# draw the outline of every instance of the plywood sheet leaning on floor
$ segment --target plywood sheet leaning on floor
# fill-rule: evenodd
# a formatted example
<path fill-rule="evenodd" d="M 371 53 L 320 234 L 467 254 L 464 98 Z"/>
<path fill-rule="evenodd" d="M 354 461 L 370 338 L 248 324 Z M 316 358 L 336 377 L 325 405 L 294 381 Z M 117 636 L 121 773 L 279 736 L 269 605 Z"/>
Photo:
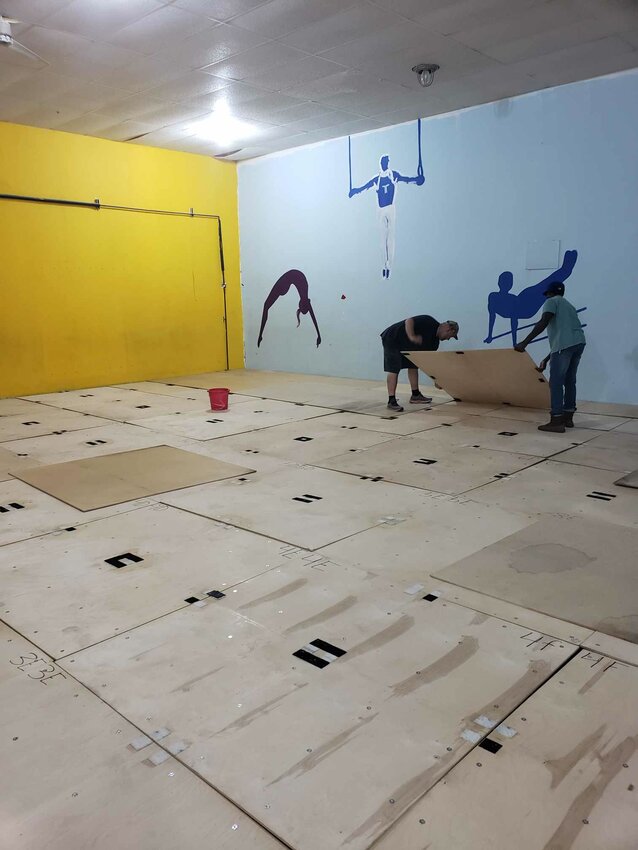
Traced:
<path fill-rule="evenodd" d="M 508 850 L 515 847 L 519 850 L 633 850 L 638 832 L 638 737 L 634 709 L 638 696 L 638 669 L 591 651 L 583 650 L 519 707 L 512 715 L 426 795 L 374 846 L 374 850 Z"/>
<path fill-rule="evenodd" d="M 527 353 L 520 353 L 510 349 L 482 350 L 443 352 L 430 352 L 426 351 L 406 352 L 410 360 L 456 400 L 478 403 L 498 403 L 533 408 L 550 409 L 549 387 L 544 377 L 537 371 L 533 361 Z"/>
<path fill-rule="evenodd" d="M 149 496 L 242 475 L 254 471 L 167 446 L 157 446 L 148 448 L 33 468 L 14 472 L 15 477 L 80 510 L 87 511 Z"/>
<path fill-rule="evenodd" d="M 638 469 L 622 477 L 614 482 L 617 486 L 626 487 L 634 489 L 638 489 Z"/>
<path fill-rule="evenodd" d="M 438 578 L 584 626 L 633 642 L 638 643 L 638 586 L 635 575 L 635 561 L 638 548 L 638 530 L 589 520 L 562 518 L 546 518 L 444 569 L 437 574 Z"/>

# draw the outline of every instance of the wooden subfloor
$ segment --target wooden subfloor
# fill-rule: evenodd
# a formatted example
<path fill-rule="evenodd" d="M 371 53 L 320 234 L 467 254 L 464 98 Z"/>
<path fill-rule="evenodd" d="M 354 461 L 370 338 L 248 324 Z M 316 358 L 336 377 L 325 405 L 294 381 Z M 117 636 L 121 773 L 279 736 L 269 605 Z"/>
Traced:
<path fill-rule="evenodd" d="M 542 411 L 455 402 L 436 390 L 432 406 L 394 415 L 385 409 L 384 387 L 374 382 L 244 370 L 0 400 L 0 791 L 3 847 L 25 850 L 232 850 L 481 850 L 636 850 L 638 828 L 638 582 L 635 577 L 638 491 L 613 484 L 638 465 L 638 407 L 583 404 L 574 430 L 563 435 L 539 434 Z M 81 511 L 30 485 L 25 470 L 165 445 L 240 468 L 235 477 Z M 230 409 L 210 412 L 206 388 L 230 386 Z"/>

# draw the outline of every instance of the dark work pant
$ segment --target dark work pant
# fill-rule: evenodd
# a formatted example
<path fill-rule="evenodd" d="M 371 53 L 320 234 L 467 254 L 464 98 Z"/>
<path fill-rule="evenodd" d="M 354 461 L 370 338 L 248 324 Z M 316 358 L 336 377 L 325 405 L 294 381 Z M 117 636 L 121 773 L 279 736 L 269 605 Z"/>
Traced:
<path fill-rule="evenodd" d="M 576 408 L 576 378 L 578 366 L 585 347 L 585 343 L 581 343 L 557 352 L 552 353 L 550 357 L 550 380 L 551 412 L 552 416 L 557 416 L 567 412 L 574 412 Z"/>

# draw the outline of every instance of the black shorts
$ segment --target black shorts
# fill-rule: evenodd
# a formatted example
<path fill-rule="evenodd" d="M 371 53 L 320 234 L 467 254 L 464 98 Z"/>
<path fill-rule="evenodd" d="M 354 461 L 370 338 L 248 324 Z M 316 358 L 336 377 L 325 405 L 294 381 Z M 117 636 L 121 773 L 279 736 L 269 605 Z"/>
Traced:
<path fill-rule="evenodd" d="M 400 349 L 390 348 L 385 345 L 383 346 L 384 358 L 384 371 L 388 373 L 398 374 L 403 369 L 413 369 L 417 368 L 408 358 L 403 355 Z"/>

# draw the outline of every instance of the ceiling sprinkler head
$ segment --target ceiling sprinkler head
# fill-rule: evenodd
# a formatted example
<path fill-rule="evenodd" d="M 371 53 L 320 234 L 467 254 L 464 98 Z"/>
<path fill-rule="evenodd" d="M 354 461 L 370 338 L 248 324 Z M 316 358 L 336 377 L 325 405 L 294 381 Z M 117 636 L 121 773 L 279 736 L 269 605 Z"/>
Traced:
<path fill-rule="evenodd" d="M 439 70 L 440 66 L 438 64 L 424 63 L 413 67 L 412 71 L 416 73 L 419 79 L 421 86 L 428 87 L 433 83 L 435 72 Z"/>

